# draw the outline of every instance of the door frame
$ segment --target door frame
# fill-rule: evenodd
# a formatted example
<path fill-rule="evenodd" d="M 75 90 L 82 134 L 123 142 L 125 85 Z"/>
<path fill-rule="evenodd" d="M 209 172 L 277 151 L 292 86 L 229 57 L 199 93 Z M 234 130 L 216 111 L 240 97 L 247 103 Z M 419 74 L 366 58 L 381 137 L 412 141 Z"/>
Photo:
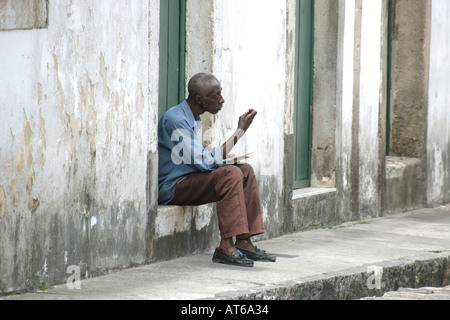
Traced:
<path fill-rule="evenodd" d="M 185 70 L 186 48 L 186 0 L 161 0 L 160 15 L 160 55 L 159 62 L 160 66 L 159 71 L 159 104 L 158 109 L 160 118 L 168 109 L 178 104 L 185 99 L 186 89 Z"/>
<path fill-rule="evenodd" d="M 311 159 L 312 137 L 312 115 L 313 93 L 313 66 L 314 44 L 314 0 L 296 0 L 296 35 L 295 82 L 295 112 L 294 125 L 295 129 L 294 140 L 294 181 L 293 185 L 294 189 L 306 188 L 310 186 L 311 180 Z"/>

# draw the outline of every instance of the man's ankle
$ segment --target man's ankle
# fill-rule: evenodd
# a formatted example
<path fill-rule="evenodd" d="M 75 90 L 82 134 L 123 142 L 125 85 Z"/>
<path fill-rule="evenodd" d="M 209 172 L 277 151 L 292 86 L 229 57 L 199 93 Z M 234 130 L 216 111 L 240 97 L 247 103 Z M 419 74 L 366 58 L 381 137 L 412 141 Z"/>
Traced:
<path fill-rule="evenodd" d="M 256 252 L 255 248 L 250 238 L 243 238 L 245 239 L 236 238 L 235 246 L 249 251 Z"/>
<path fill-rule="evenodd" d="M 236 249 L 233 243 L 232 238 L 228 238 L 226 239 L 222 239 L 219 246 L 219 250 L 228 255 L 232 255 L 230 254 L 236 250 Z"/>

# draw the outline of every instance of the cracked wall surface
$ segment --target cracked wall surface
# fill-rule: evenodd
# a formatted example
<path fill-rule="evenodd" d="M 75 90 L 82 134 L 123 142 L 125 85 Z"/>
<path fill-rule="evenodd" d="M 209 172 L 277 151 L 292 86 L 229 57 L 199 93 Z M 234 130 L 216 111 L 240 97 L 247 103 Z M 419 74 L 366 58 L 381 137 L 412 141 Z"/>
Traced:
<path fill-rule="evenodd" d="M 57 1 L 48 1 L 48 28 L 38 29 L 37 22 L 30 28 L 15 22 L 15 29 L 30 29 L 11 32 L 0 32 L 0 67 L 3 75 L 0 80 L 0 97 L 0 107 L 2 111 L 0 135 L 0 220 L 0 291 L 19 290 L 37 286 L 44 281 L 48 283 L 63 282 L 67 277 L 66 270 L 69 265 L 80 265 L 84 276 L 99 274 L 108 270 L 146 262 L 147 196 L 146 174 L 148 153 L 156 138 L 150 134 L 156 125 L 151 120 L 148 100 L 149 88 L 149 62 L 148 1 L 79 1 L 75 4 Z M 14 12 L 31 21 L 19 5 L 47 6 L 47 1 L 4 1 L 0 2 L 0 13 Z M 38 8 L 31 7 L 34 14 L 40 15 Z"/>

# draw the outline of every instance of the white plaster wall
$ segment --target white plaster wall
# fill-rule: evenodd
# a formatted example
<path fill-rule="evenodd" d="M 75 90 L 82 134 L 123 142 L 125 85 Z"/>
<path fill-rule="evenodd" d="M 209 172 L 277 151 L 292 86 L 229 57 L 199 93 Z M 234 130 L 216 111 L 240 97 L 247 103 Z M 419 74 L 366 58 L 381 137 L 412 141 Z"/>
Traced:
<path fill-rule="evenodd" d="M 277 224 L 283 220 L 277 215 L 282 213 L 278 204 L 282 199 L 281 195 L 284 188 L 283 176 L 286 75 L 286 54 L 287 12 L 286 1 L 260 0 L 215 0 L 214 5 L 214 29 L 213 72 L 222 82 L 225 107 L 214 120 L 219 129 L 213 144 L 223 143 L 234 131 L 237 127 L 239 117 L 252 107 L 258 114 L 249 130 L 232 152 L 233 154 L 254 153 L 248 161 L 253 167 L 258 178 L 262 199 L 263 215 L 266 222 L 266 229 L 278 230 Z"/>
<path fill-rule="evenodd" d="M 160 0 L 149 0 L 148 16 L 149 48 L 148 80 L 148 99 L 146 99 L 148 103 L 148 135 L 147 139 L 148 145 L 147 150 L 152 153 L 156 154 L 158 145 L 157 140 L 157 126 L 159 118 L 158 112 L 159 98 L 159 56 L 160 12 Z M 155 204 L 157 204 L 157 199 L 155 199 Z M 157 176 L 157 171 L 156 173 L 155 179 Z"/>
<path fill-rule="evenodd" d="M 429 93 L 428 124 L 428 132 L 427 143 L 428 147 L 427 154 L 428 163 L 427 200 L 430 205 L 438 205 L 450 202 L 450 58 L 450 39 L 449 35 L 450 29 L 450 2 L 446 0 L 432 0 L 430 57 Z"/>
<path fill-rule="evenodd" d="M 359 113 L 359 130 L 358 134 L 360 163 L 359 174 L 359 203 L 362 216 L 368 215 L 373 216 L 378 216 L 378 168 L 379 136 L 378 132 L 379 124 L 379 116 L 382 88 L 382 57 L 381 53 L 382 41 L 382 1 L 362 0 L 361 34 L 360 64 Z"/>
<path fill-rule="evenodd" d="M 69 233 L 71 227 L 87 222 L 84 230 L 97 244 L 90 254 L 100 257 L 94 262 L 99 266 L 109 267 L 129 261 L 144 261 L 145 255 L 147 151 L 156 151 L 156 132 L 156 103 L 148 103 L 149 83 L 149 64 L 148 1 L 134 0 L 79 1 L 49 1 L 48 29 L 0 32 L 0 221 L 0 268 L 6 279 L 11 272 L 12 257 L 16 256 L 16 267 L 44 263 L 44 258 L 53 259 L 50 268 L 67 261 L 78 264 L 70 255 L 80 250 L 68 238 L 78 242 L 77 236 Z M 68 231 L 64 239 L 59 239 L 58 249 L 69 251 L 69 257 L 38 257 L 38 251 L 45 255 L 57 254 L 53 237 L 48 231 L 58 220 L 60 232 Z M 119 248 L 107 249 L 109 240 L 118 242 Z M 136 251 L 124 249 L 128 245 L 135 246 Z"/>
<path fill-rule="evenodd" d="M 68 178 L 75 161 L 88 165 L 81 155 L 90 156 L 95 151 L 95 173 L 105 178 L 97 181 L 99 196 L 105 196 L 108 200 L 112 194 L 119 194 L 123 197 L 142 191 L 142 186 L 123 183 L 123 176 L 109 173 L 120 171 L 132 180 L 137 180 L 139 175 L 133 166 L 129 166 L 128 157 L 145 160 L 150 139 L 147 135 L 148 107 L 146 95 L 148 91 L 147 76 L 148 71 L 147 6 L 141 1 L 79 2 L 80 26 L 69 29 L 65 26 L 69 8 L 53 1 L 50 5 L 49 29 L 6 32 L 0 33 L 1 48 L 0 59 L 2 73 L 0 89 L 2 115 L 1 120 L 1 145 L 2 149 L 0 161 L 3 170 L 20 180 L 21 163 L 25 161 L 25 169 L 35 173 L 35 184 L 31 191 L 41 194 L 37 189 L 54 196 L 65 196 L 61 177 Z M 7 178 L 3 175 L 1 185 L 7 185 Z M 143 165 L 141 160 L 134 165 Z M 30 137 L 26 136 L 29 128 Z"/>
<path fill-rule="evenodd" d="M 221 128 L 220 137 L 221 141 L 227 138 L 237 126 L 239 116 L 243 114 L 250 108 L 254 108 L 258 113 L 252 126 L 247 132 L 245 137 L 237 146 L 233 153 L 255 152 L 249 162 L 253 165 L 258 175 L 269 176 L 279 176 L 277 188 L 282 188 L 283 139 L 285 93 L 286 33 L 286 5 L 285 1 L 259 0 L 245 0 L 215 1 L 214 72 L 222 80 L 225 107 L 216 120 Z"/>
<path fill-rule="evenodd" d="M 354 75 L 354 53 L 355 31 L 355 0 L 340 0 L 339 5 L 339 31 L 337 64 L 338 68 L 337 75 L 337 100 L 336 104 L 337 108 L 336 115 L 336 159 L 337 165 L 335 169 L 339 171 L 337 185 L 338 192 L 340 195 L 339 199 L 341 212 L 350 212 L 349 201 L 348 201 L 351 188 L 351 180 L 350 182 L 351 168 L 352 130 L 353 118 Z"/>
<path fill-rule="evenodd" d="M 382 27 L 382 21 L 383 1 L 362 0 L 361 5 L 362 10 L 359 14 L 355 0 L 340 0 L 339 5 L 339 18 L 337 72 L 336 149 L 336 164 L 337 176 L 336 185 L 338 192 L 339 213 L 347 218 L 353 219 L 349 214 L 355 214 L 362 216 L 378 216 L 378 201 L 379 127 L 379 119 L 382 88 L 382 56 L 381 49 L 383 44 Z M 357 191 L 358 199 L 358 212 L 352 212 L 351 201 L 352 191 Z M 358 163 L 352 163 L 352 153 L 354 148 L 353 143 L 357 143 L 359 159 Z M 357 175 L 359 185 L 352 185 L 352 175 Z M 356 113 L 360 117 L 354 118 L 355 108 L 359 108 Z M 358 130 L 354 130 L 354 121 L 358 121 L 357 126 Z M 356 20 L 360 13 L 362 19 Z M 355 95 L 360 99 L 355 101 Z"/>

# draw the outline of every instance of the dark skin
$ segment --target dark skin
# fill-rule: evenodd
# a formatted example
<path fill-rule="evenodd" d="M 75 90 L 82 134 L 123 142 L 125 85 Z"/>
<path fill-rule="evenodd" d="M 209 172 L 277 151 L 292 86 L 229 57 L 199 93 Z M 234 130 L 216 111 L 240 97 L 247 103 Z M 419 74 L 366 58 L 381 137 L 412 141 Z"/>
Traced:
<path fill-rule="evenodd" d="M 207 112 L 215 115 L 221 110 L 225 101 L 222 96 L 222 89 L 219 83 L 204 89 L 205 95 L 197 94 L 189 95 L 187 101 L 194 116 L 196 117 Z M 238 141 L 245 133 L 251 125 L 257 113 L 254 109 L 250 109 L 238 119 L 238 127 L 231 137 L 221 146 L 223 156 L 224 160 L 228 154 Z M 256 252 L 255 248 L 250 239 L 250 235 L 237 235 L 235 244 L 233 242 L 233 238 L 221 238 L 219 250 L 229 255 L 236 250 L 236 246 L 240 247 L 249 251 Z"/>

